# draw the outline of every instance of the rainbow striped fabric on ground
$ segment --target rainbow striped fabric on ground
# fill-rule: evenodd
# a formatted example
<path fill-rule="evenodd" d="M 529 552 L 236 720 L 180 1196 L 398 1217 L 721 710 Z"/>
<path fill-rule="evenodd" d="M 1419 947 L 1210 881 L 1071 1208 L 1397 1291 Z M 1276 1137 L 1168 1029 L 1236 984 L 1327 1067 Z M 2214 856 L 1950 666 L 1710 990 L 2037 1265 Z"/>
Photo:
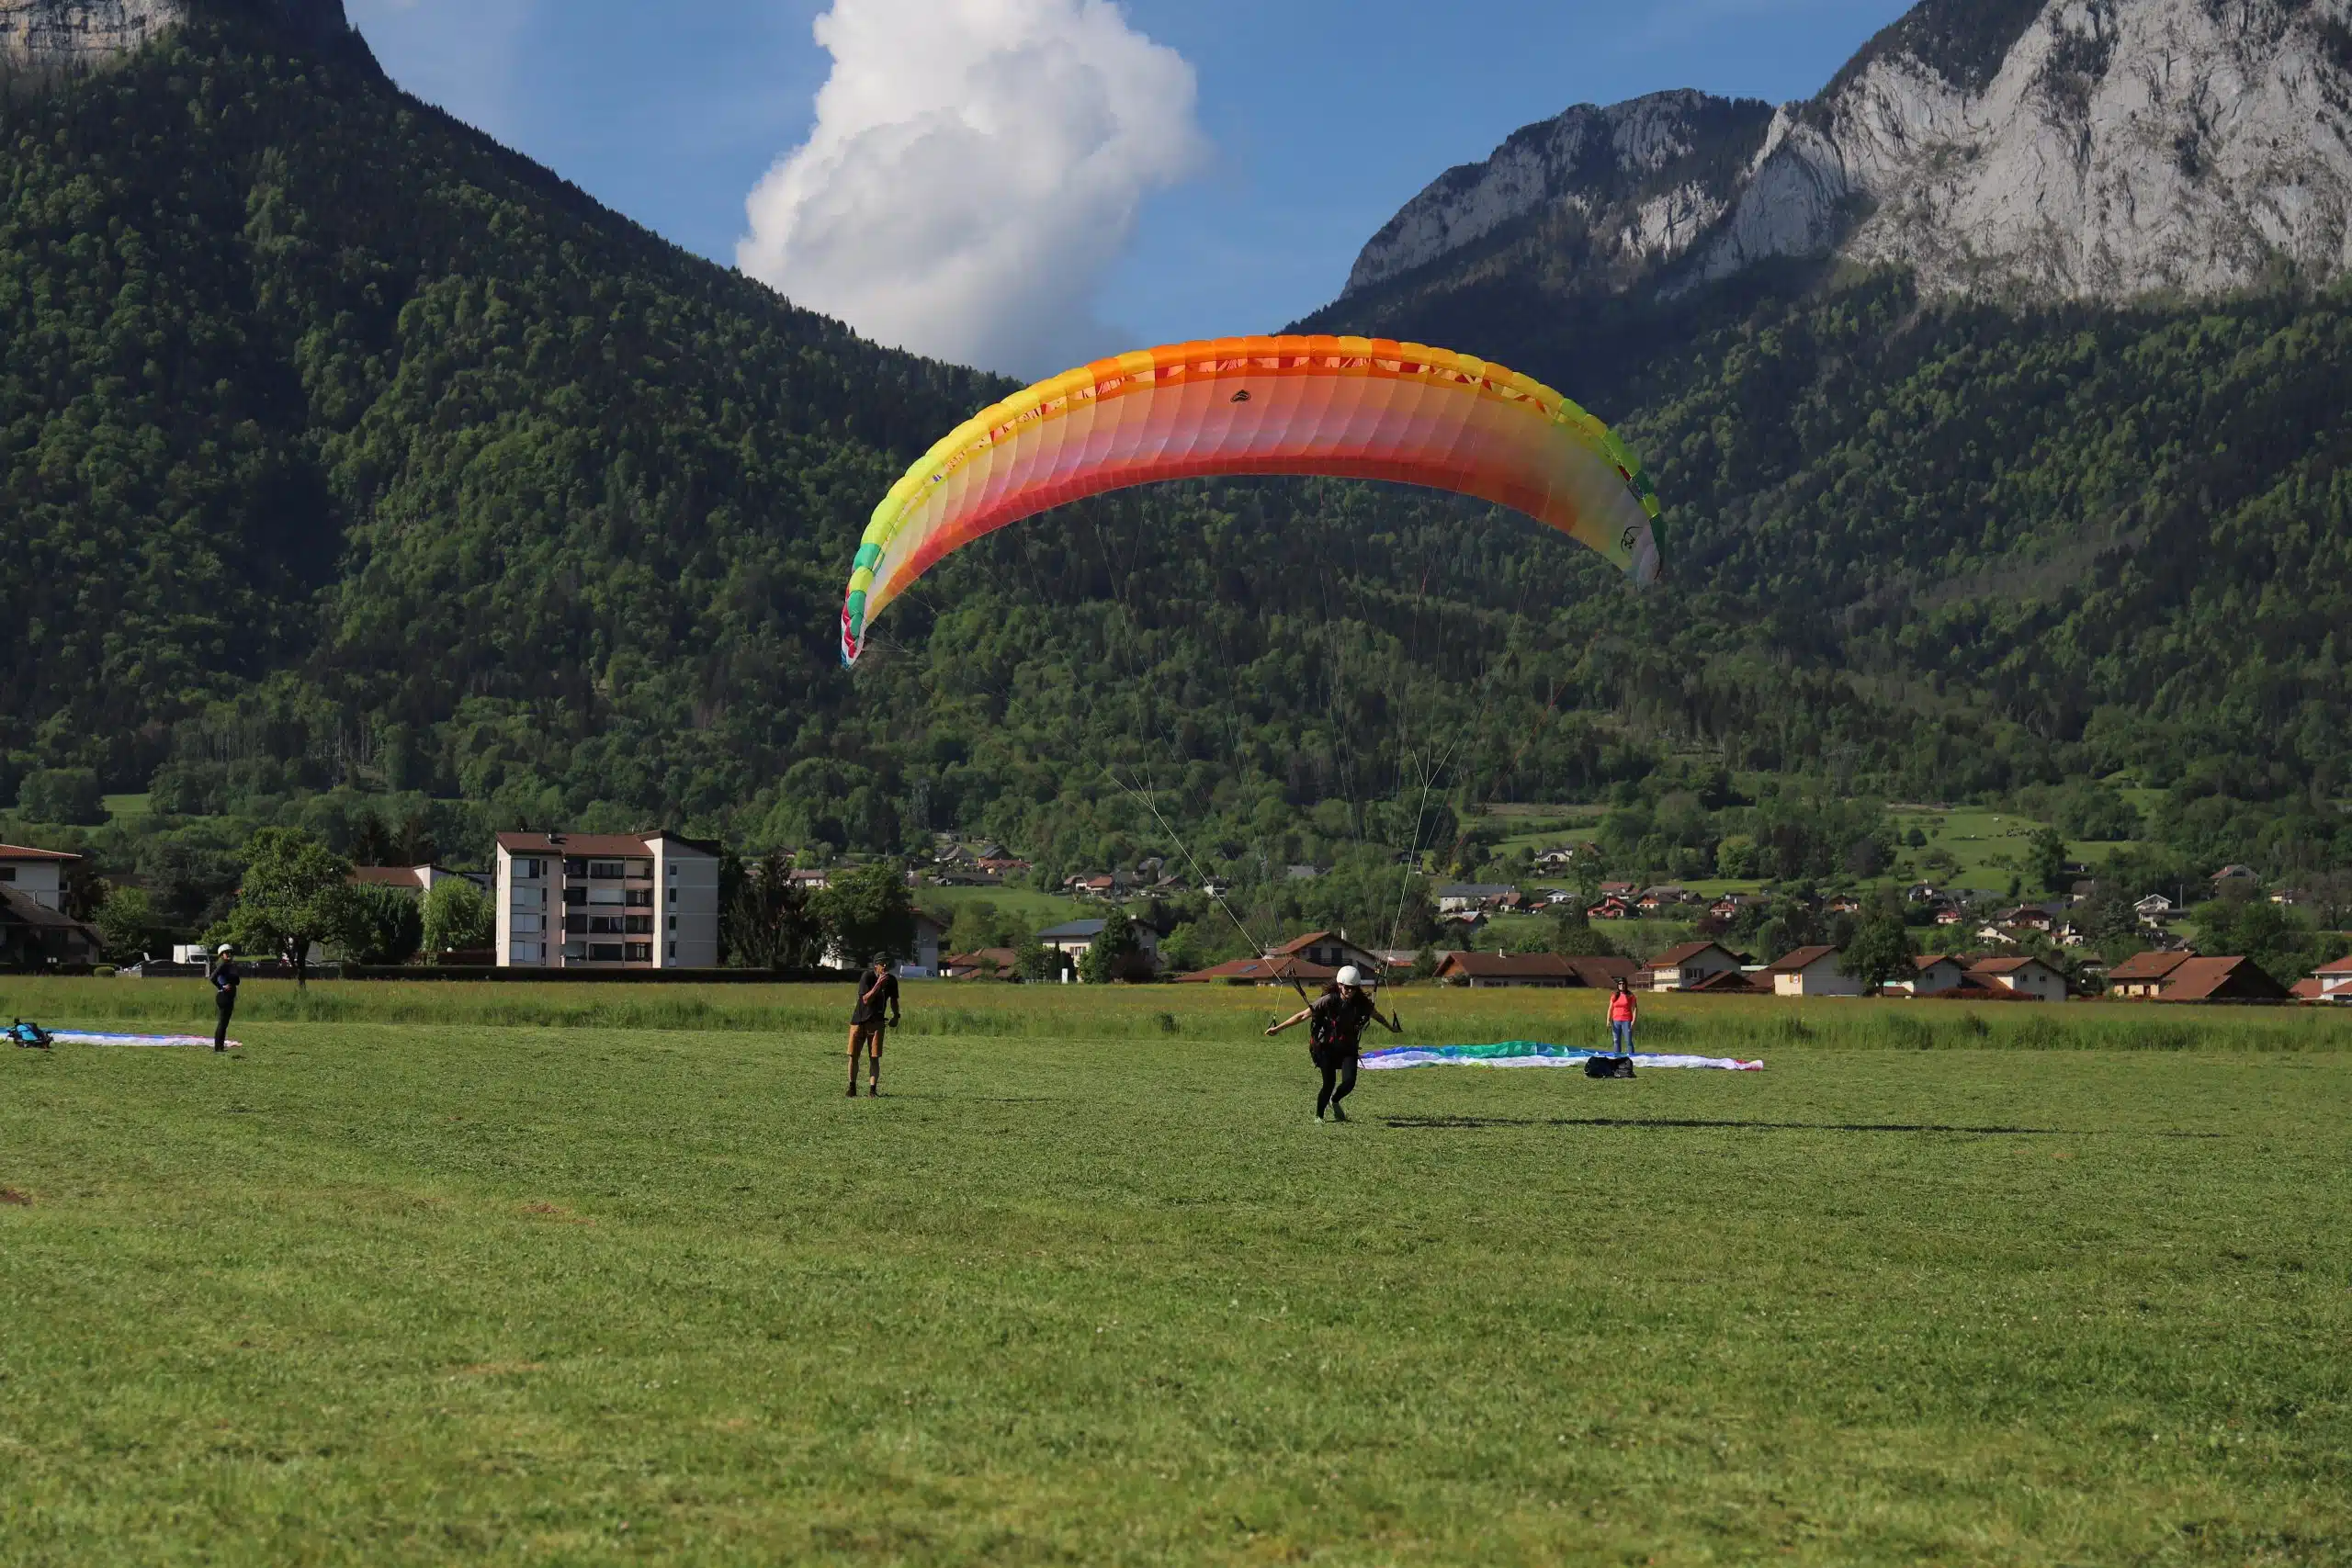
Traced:
<path fill-rule="evenodd" d="M 52 1040 L 58 1043 L 125 1047 L 210 1047 L 213 1043 L 209 1036 L 178 1035 L 141 1035 L 101 1033 L 72 1031 L 56 1031 L 51 1033 Z M 230 1048 L 239 1047 L 240 1042 L 232 1040 L 225 1042 Z"/>
<path fill-rule="evenodd" d="M 1396 1069 L 1447 1065 L 1500 1067 L 1581 1067 L 1588 1059 L 1611 1053 L 1521 1041 L 1494 1043 L 1400 1048 L 1363 1053 L 1359 1065 L 1365 1070 Z M 1761 1071 L 1763 1062 L 1677 1055 L 1636 1055 L 1634 1058 L 1636 1067 Z"/>

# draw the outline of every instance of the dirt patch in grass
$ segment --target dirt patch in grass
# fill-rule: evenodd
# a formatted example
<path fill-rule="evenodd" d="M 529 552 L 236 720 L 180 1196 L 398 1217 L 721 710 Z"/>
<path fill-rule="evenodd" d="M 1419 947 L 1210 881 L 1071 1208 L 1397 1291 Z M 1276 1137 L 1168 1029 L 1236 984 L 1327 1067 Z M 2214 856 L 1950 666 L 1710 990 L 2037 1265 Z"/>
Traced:
<path fill-rule="evenodd" d="M 31 1206 L 34 1200 L 29 1193 L 12 1188 L 0 1188 L 0 1204 L 22 1206 Z"/>

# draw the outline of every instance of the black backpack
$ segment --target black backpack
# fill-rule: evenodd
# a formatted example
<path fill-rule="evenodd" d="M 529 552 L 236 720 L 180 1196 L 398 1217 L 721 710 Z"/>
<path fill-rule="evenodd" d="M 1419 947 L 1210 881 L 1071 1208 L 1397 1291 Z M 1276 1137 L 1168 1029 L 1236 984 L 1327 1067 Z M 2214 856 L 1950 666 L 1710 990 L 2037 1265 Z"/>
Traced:
<path fill-rule="evenodd" d="M 8 1032 L 10 1039 L 17 1047 L 49 1049 L 52 1047 L 52 1037 L 39 1025 L 15 1019 Z"/>
<path fill-rule="evenodd" d="M 1635 1077 L 1634 1066 L 1631 1057 L 1597 1055 L 1587 1057 L 1584 1066 L 1585 1075 L 1589 1078 L 1632 1078 Z"/>

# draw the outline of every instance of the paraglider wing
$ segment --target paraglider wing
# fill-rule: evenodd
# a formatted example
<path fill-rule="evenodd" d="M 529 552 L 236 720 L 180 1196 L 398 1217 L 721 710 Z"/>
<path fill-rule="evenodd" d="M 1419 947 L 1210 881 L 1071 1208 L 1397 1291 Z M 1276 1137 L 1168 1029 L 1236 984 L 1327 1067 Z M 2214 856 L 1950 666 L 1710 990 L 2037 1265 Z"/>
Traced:
<path fill-rule="evenodd" d="M 973 417 L 931 449 L 876 507 L 855 558 L 842 615 L 842 657 L 854 664 L 873 617 L 939 559 L 994 529 L 1083 497 L 1159 480 L 1217 476 L 1308 475 L 1400 481 L 1458 492 L 1511 507 L 1578 539 L 1645 584 L 1657 575 L 1656 494 L 1634 454 L 1599 421 L 1544 383 L 1475 358 L 1418 344 L 1344 336 L 1244 337 L 1167 346 L 1098 362 L 1035 385 Z"/>

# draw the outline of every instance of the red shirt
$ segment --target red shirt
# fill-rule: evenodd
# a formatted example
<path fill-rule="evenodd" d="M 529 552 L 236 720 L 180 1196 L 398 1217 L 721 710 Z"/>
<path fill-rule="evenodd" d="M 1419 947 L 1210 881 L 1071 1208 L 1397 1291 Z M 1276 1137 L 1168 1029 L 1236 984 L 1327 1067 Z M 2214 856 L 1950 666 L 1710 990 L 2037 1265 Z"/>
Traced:
<path fill-rule="evenodd" d="M 1633 1022 L 1635 1017 L 1634 998 L 1630 992 L 1612 993 L 1610 1005 L 1609 1018 L 1611 1022 Z"/>

